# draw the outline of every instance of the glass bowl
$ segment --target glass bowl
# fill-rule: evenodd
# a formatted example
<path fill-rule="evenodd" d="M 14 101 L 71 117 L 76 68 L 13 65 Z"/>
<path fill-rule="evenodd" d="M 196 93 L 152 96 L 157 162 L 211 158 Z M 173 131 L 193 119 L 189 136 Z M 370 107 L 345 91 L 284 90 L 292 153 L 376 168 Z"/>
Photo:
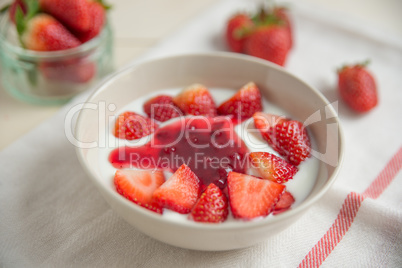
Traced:
<path fill-rule="evenodd" d="M 9 18 L 8 13 L 4 13 L 0 18 L 0 54 L 1 80 L 4 87 L 9 93 L 18 99 L 35 104 L 60 104 L 67 101 L 77 94 L 91 87 L 97 79 L 112 71 L 112 31 L 108 22 L 99 36 L 75 48 L 59 51 L 41 52 L 24 49 L 20 46 L 15 28 Z"/>

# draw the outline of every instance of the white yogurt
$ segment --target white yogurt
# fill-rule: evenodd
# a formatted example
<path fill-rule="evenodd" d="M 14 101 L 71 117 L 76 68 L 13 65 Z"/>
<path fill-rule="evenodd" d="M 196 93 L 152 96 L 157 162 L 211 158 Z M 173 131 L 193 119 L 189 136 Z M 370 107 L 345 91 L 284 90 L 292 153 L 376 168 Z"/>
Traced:
<path fill-rule="evenodd" d="M 291 208 L 297 207 L 304 199 L 305 200 L 312 190 L 317 179 L 319 166 L 319 160 L 314 157 L 310 157 L 301 163 L 298 167 L 299 171 L 294 175 L 293 179 L 285 183 L 287 191 L 291 193 L 295 199 L 295 202 Z M 112 166 L 108 160 L 109 155 L 113 149 L 126 145 L 135 147 L 140 146 L 148 142 L 151 136 L 145 137 L 141 139 L 132 141 L 117 139 L 112 132 L 114 128 L 114 122 L 110 122 L 107 142 L 108 141 L 106 148 L 100 148 L 99 158 L 101 175 L 108 180 L 110 180 L 110 184 L 113 188 L 113 180 L 116 169 Z M 253 119 L 251 118 L 235 127 L 236 132 L 242 139 L 248 148 L 250 152 L 268 152 L 279 156 L 279 154 L 271 148 L 254 127 Z M 151 98 L 161 94 L 173 96 L 177 95 L 182 89 L 172 88 L 152 93 L 137 99 L 115 112 L 116 116 L 126 111 L 132 111 L 142 115 L 146 115 L 143 110 L 143 104 Z M 234 93 L 233 89 L 214 88 L 210 88 L 210 92 L 217 106 L 231 97 Z M 263 112 L 297 119 L 291 116 L 281 109 L 263 98 Z M 188 221 L 188 215 L 184 215 L 164 208 L 164 212 L 162 216 L 173 221 L 180 221 L 184 222 Z M 223 224 L 236 221 L 230 214 L 228 218 Z M 310 140 L 313 148 L 315 147 L 314 137 L 309 133 Z M 169 172 L 165 172 L 166 180 L 173 174 Z M 159 125 L 162 126 L 171 123 L 173 119 Z"/>

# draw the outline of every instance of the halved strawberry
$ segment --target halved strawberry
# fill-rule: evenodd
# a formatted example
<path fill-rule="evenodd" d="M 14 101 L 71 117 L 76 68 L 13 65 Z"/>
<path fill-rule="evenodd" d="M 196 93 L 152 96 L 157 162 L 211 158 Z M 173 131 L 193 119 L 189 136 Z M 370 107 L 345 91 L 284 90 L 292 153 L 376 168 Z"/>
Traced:
<path fill-rule="evenodd" d="M 153 196 L 157 203 L 162 207 L 167 208 L 182 214 L 186 214 L 190 212 L 192 208 L 198 200 L 200 193 L 200 180 L 195 174 L 186 164 L 181 165 L 172 176 L 154 192 Z"/>
<path fill-rule="evenodd" d="M 228 186 L 229 200 L 232 213 L 235 218 L 240 218 L 245 220 L 249 220 L 254 218 L 267 216 L 273 209 L 284 191 L 285 186 L 269 180 L 263 180 L 249 175 L 233 172 L 229 172 L 228 179 L 227 178 Z"/>
<path fill-rule="evenodd" d="M 154 201 L 152 196 L 155 190 L 164 183 L 165 179 L 162 171 L 138 170 L 117 170 L 115 174 L 114 180 L 114 184 L 118 193 L 135 203 L 145 208 L 158 213 L 162 214 L 162 208 Z"/>
<path fill-rule="evenodd" d="M 128 111 L 119 115 L 117 119 L 115 124 L 114 135 L 118 138 L 130 140 L 138 139 L 142 137 L 146 136 L 154 132 L 159 126 L 153 120 L 137 114 L 133 112 Z"/>
<path fill-rule="evenodd" d="M 260 131 L 263 137 L 273 149 L 286 158 L 288 162 L 296 166 L 310 156 L 311 146 L 307 131 L 301 122 L 281 117 L 274 116 L 269 114 L 258 113 L 254 115 L 254 121 L 255 125 Z"/>
<path fill-rule="evenodd" d="M 191 211 L 191 215 L 193 220 L 199 222 L 205 222 L 216 223 L 223 222 L 227 219 L 228 213 L 228 201 L 226 196 L 219 187 L 212 183 L 211 183 L 201 195 L 197 202 Z"/>
<path fill-rule="evenodd" d="M 200 84 L 193 84 L 185 89 L 175 97 L 173 98 L 173 102 L 186 114 L 197 115 L 201 115 L 213 117 L 217 115 L 216 107 L 215 103 L 210 93 L 206 87 Z"/>
<path fill-rule="evenodd" d="M 251 166 L 257 170 L 263 179 L 270 180 L 279 183 L 283 183 L 293 178 L 297 171 L 298 171 L 296 167 L 290 164 L 281 158 L 269 153 L 265 152 L 254 152 L 249 154 L 249 157 L 251 162 Z"/>
<path fill-rule="evenodd" d="M 164 122 L 172 118 L 178 117 L 178 116 L 182 115 L 182 113 L 178 107 L 174 104 L 173 99 L 171 96 L 163 95 L 159 95 L 149 100 L 145 103 L 143 107 L 145 112 L 149 117 L 159 121 Z"/>
<path fill-rule="evenodd" d="M 285 117 L 281 116 L 274 115 L 261 112 L 258 112 L 253 115 L 254 123 L 255 127 L 259 130 L 262 136 L 271 146 L 275 150 L 277 150 L 271 140 L 271 138 L 269 134 L 269 130 L 273 127 L 280 122 L 287 119 Z"/>
<path fill-rule="evenodd" d="M 280 198 L 274 209 L 274 214 L 277 214 L 285 211 L 288 210 L 295 201 L 294 197 L 293 196 L 290 192 L 287 191 L 286 190 Z"/>
<path fill-rule="evenodd" d="M 254 82 L 250 82 L 245 85 L 233 96 L 231 98 L 220 105 L 217 110 L 219 115 L 232 115 L 238 119 L 246 119 L 252 116 L 254 113 L 262 111 L 262 104 L 260 91 Z"/>

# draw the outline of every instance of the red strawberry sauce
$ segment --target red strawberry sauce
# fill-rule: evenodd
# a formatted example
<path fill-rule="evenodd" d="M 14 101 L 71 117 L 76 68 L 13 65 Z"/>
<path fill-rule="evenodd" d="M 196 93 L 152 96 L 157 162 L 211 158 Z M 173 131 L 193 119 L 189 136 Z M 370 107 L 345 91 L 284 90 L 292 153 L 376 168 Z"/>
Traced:
<path fill-rule="evenodd" d="M 245 174 L 248 149 L 234 130 L 234 125 L 230 119 L 222 116 L 213 118 L 201 117 L 184 117 L 165 126 L 158 129 L 150 139 L 148 143 L 139 147 L 121 147 L 112 151 L 109 157 L 110 163 L 116 168 L 133 168 L 150 169 L 157 168 L 174 172 L 184 163 L 188 165 L 192 171 L 196 174 L 203 184 L 203 188 L 207 186 L 212 182 L 222 189 L 226 186 L 227 172 L 234 171 Z"/>

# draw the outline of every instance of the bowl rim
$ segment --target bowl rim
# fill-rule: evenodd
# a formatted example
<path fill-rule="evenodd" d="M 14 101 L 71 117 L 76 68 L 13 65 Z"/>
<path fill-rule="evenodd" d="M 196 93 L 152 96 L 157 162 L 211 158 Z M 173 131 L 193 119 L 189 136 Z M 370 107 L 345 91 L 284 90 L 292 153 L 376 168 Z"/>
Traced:
<path fill-rule="evenodd" d="M 121 69 L 106 77 L 93 88 L 93 92 L 86 100 L 84 104 L 88 103 L 113 82 L 131 71 L 138 68 L 143 64 L 155 64 L 161 61 L 195 57 L 210 57 L 229 58 L 244 61 L 248 61 L 275 69 L 290 76 L 311 90 L 321 99 L 329 111 L 334 115 L 333 119 L 338 124 L 338 164 L 334 169 L 332 176 L 328 176 L 328 180 L 315 195 L 308 198 L 296 207 L 282 213 L 276 215 L 268 220 L 235 221 L 228 224 L 218 224 L 204 223 L 189 221 L 184 222 L 168 219 L 159 214 L 153 212 L 139 206 L 130 201 L 111 189 L 106 189 L 112 195 L 115 200 L 125 207 L 132 209 L 146 217 L 162 222 L 168 225 L 173 225 L 184 228 L 191 228 L 201 230 L 217 231 L 222 230 L 236 230 L 261 227 L 263 226 L 277 223 L 293 217 L 304 211 L 319 200 L 330 188 L 335 181 L 344 162 L 344 133 L 337 113 L 333 107 L 320 91 L 305 82 L 297 76 L 291 73 L 282 67 L 268 61 L 251 56 L 230 52 L 220 52 L 213 52 L 183 53 L 144 60 L 129 65 Z M 83 149 L 76 146 L 76 154 L 81 165 L 88 176 L 95 184 L 98 189 L 105 188 L 98 180 L 95 175 L 85 163 L 85 157 L 83 153 Z M 85 109 L 79 112 L 75 126 L 75 136 L 79 137 L 83 127 L 81 123 Z M 104 191 L 101 191 L 102 196 Z"/>

